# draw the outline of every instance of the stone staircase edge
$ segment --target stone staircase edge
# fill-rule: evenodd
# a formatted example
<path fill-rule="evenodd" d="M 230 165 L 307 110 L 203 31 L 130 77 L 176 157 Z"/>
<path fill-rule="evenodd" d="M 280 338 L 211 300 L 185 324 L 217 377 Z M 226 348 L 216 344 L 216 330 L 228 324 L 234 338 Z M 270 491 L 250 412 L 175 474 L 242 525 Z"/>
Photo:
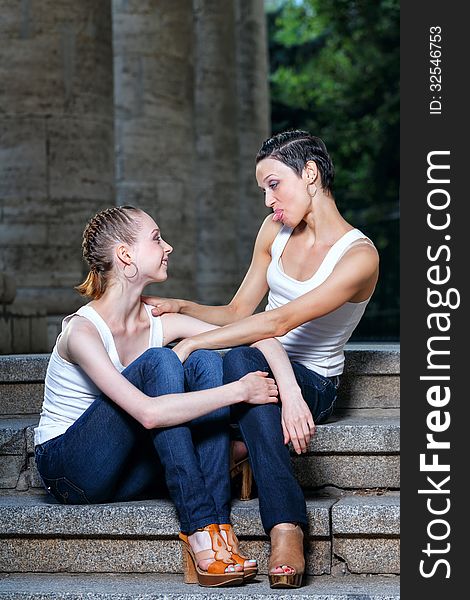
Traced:
<path fill-rule="evenodd" d="M 346 363 L 345 372 L 364 375 L 373 374 L 399 374 L 400 370 L 399 365 L 400 349 L 399 344 L 356 344 L 346 344 L 345 351 Z M 0 382 L 7 383 L 40 381 L 44 378 L 50 353 L 39 353 L 35 354 L 12 354 L 0 355 Z M 224 349 L 219 351 L 223 354 L 228 350 Z M 18 368 L 22 369 L 18 374 Z"/>

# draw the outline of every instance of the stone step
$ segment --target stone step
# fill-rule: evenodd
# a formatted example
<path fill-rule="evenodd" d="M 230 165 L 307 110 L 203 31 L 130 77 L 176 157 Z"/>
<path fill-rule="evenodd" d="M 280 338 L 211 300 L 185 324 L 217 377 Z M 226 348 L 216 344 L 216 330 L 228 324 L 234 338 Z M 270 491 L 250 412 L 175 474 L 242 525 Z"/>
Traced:
<path fill-rule="evenodd" d="M 0 578 L 0 598 L 15 600 L 86 600 L 219 600 L 278 600 L 292 597 L 301 600 L 400 600 L 400 579 L 396 576 L 355 576 L 337 577 L 327 576 L 307 578 L 306 583 L 302 588 L 294 590 L 271 590 L 266 577 L 260 576 L 253 582 L 240 587 L 228 588 L 205 588 L 195 585 L 185 585 L 182 581 L 182 577 L 177 575 L 127 574 L 72 575 L 66 574 L 9 574 Z"/>
<path fill-rule="evenodd" d="M 398 344 L 347 344 L 345 353 L 346 357 L 345 373 L 342 378 L 338 400 L 338 408 L 399 408 L 399 364 L 400 352 Z M 42 403 L 43 393 L 43 385 L 49 354 L 32 354 L 28 355 L 10 355 L 0 356 L 0 415 L 15 415 L 38 414 Z"/>
<path fill-rule="evenodd" d="M 399 451 L 400 435 L 399 414 L 397 409 L 353 409 L 348 411 L 340 410 L 325 424 L 319 425 L 306 455 L 297 456 L 290 447 L 296 475 L 304 488 L 314 488 L 329 485 L 350 489 L 363 488 L 399 488 Z M 33 428 L 37 421 L 36 416 L 22 417 L 0 419 L 0 488 L 15 488 L 20 490 L 41 486 L 36 470 L 33 457 Z"/>
<path fill-rule="evenodd" d="M 337 407 L 342 408 L 398 408 L 400 404 L 400 343 L 368 343 L 348 343 L 345 348 L 345 360 L 344 373 L 341 377 L 341 384 L 339 389 Z"/>
<path fill-rule="evenodd" d="M 181 572 L 181 550 L 177 539 L 178 525 L 175 509 L 169 500 L 163 499 L 135 502 L 92 505 L 60 505 L 44 493 L 3 493 L 0 497 L 0 572 L 136 572 L 175 573 Z M 306 545 L 307 573 L 314 575 L 348 573 L 399 574 L 398 548 L 399 544 L 399 494 L 395 492 L 378 495 L 369 494 L 346 496 L 329 491 L 307 498 L 309 536 Z M 269 544 L 260 522 L 257 499 L 244 502 L 235 500 L 232 509 L 232 521 L 241 541 L 242 550 L 258 558 L 261 572 L 266 574 Z"/>

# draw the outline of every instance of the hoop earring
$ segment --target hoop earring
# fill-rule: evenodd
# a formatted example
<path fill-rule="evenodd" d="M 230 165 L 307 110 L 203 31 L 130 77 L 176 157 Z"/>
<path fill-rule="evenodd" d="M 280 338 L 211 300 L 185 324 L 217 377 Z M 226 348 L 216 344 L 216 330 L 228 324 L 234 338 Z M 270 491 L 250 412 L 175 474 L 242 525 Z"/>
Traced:
<path fill-rule="evenodd" d="M 307 185 L 307 192 L 312 200 L 316 195 L 318 191 L 318 189 L 314 182 L 313 182 Z M 315 190 L 313 194 L 310 193 L 309 188 L 313 185 L 315 189 Z"/>
<path fill-rule="evenodd" d="M 124 275 L 127 279 L 131 279 L 137 276 L 138 272 L 138 269 L 135 263 L 131 262 L 130 264 L 126 264 L 124 267 L 123 271 Z M 132 266 L 136 269 L 135 270 L 134 273 L 131 275 L 126 274 L 126 268 Z"/>

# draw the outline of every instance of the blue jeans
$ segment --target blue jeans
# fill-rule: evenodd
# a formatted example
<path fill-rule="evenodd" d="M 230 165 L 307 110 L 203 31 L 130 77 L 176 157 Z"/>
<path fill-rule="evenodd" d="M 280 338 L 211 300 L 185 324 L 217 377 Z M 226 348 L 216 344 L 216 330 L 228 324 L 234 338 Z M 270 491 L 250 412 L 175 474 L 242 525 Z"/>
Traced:
<path fill-rule="evenodd" d="M 306 506 L 303 493 L 292 471 L 289 449 L 284 443 L 281 421 L 281 406 L 277 404 L 255 405 L 240 404 L 232 406 L 232 419 L 238 422 L 242 436 L 247 446 L 254 477 L 258 488 L 260 516 L 266 533 L 276 524 L 286 522 L 297 523 L 305 527 L 307 523 Z M 324 377 L 310 370 L 298 363 L 292 362 L 292 366 L 303 397 L 310 409 L 316 424 L 326 421 L 333 411 L 337 393 L 337 378 Z M 259 370 L 268 372 L 273 376 L 268 364 L 261 351 L 255 348 L 240 346 L 229 351 L 224 358 L 224 383 L 232 382 L 251 372 Z"/>
<path fill-rule="evenodd" d="M 65 433 L 36 447 L 35 452 L 38 469 L 47 489 L 59 502 L 76 504 L 124 501 L 154 497 L 167 489 L 177 509 L 182 532 L 188 533 L 212 523 L 230 523 L 229 428 L 230 408 L 223 408 L 179 426 L 147 430 L 117 405 L 104 395 L 97 398 Z M 149 396 L 153 396 L 212 388 L 222 385 L 222 358 L 216 353 L 205 350 L 194 352 L 183 366 L 175 353 L 167 348 L 150 348 L 121 373 L 139 389 Z"/>

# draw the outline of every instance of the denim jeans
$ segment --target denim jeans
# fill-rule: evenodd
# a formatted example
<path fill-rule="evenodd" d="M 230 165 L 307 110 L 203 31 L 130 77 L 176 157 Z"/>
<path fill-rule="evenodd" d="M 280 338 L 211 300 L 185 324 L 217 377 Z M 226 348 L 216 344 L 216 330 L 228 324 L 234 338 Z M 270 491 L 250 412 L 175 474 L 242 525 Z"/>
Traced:
<path fill-rule="evenodd" d="M 154 497 L 165 491 L 165 483 L 177 510 L 182 531 L 188 533 L 212 523 L 230 523 L 229 426 L 230 408 L 223 408 L 179 426 L 147 430 L 106 396 L 102 395 L 96 399 L 65 433 L 36 447 L 35 451 L 37 466 L 46 487 L 59 502 L 76 504 L 124 501 Z M 139 389 L 149 396 L 153 396 L 212 388 L 222 384 L 222 358 L 216 353 L 205 350 L 194 351 L 183 366 L 174 352 L 167 348 L 150 348 L 121 373 Z"/>
<path fill-rule="evenodd" d="M 305 498 L 292 470 L 289 450 L 284 441 L 281 419 L 281 404 L 252 405 L 246 404 L 239 404 L 232 407 L 232 420 L 238 422 L 242 436 L 247 446 L 254 477 L 258 488 L 260 516 L 266 533 L 275 525 L 284 522 L 291 522 L 306 526 L 307 520 Z M 336 396 L 338 378 L 324 377 L 293 361 L 292 366 L 303 397 L 310 409 L 316 424 L 324 422 L 333 413 Z M 230 350 L 224 357 L 224 383 L 233 382 L 248 373 L 259 370 L 272 373 L 266 360 L 259 349 L 243 346 Z"/>

